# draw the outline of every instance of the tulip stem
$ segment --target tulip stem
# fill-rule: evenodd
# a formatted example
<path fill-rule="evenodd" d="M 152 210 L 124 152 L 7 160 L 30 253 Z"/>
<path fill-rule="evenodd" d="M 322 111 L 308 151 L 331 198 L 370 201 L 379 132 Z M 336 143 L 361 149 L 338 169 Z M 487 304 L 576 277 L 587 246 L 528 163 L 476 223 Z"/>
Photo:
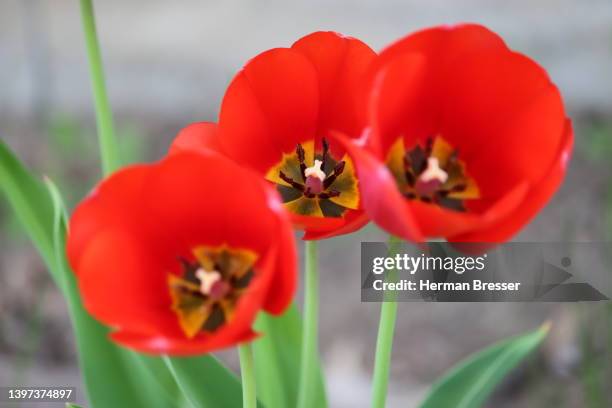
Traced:
<path fill-rule="evenodd" d="M 387 292 L 382 303 L 379 324 L 375 356 L 375 361 L 373 379 L 372 408 L 384 408 L 386 401 L 390 366 L 398 304 L 396 300 L 396 296 L 392 294 L 394 292 Z M 388 244 L 388 252 L 391 256 L 397 252 L 401 240 L 394 236 L 390 236 Z M 390 270 L 385 280 L 391 282 L 397 280 L 397 270 Z"/>
<path fill-rule="evenodd" d="M 105 84 L 102 60 L 96 28 L 94 8 L 91 0 L 80 0 L 81 12 L 81 16 L 85 38 L 90 75 L 96 115 L 97 128 L 103 174 L 107 175 L 118 168 L 121 164 L 120 161 L 117 141 L 115 137 L 112 112 L 109 103 Z"/>
<path fill-rule="evenodd" d="M 318 290 L 319 288 L 317 262 L 318 254 L 317 241 L 305 241 L 304 300 L 304 311 L 301 358 L 301 365 L 300 380 L 298 394 L 298 408 L 309 408 L 315 406 L 314 396 L 316 389 L 318 353 L 318 305 L 319 297 Z"/>
<path fill-rule="evenodd" d="M 254 370 L 254 361 L 252 348 L 250 344 L 246 343 L 239 346 L 239 355 L 242 381 L 243 403 L 243 408 L 257 408 L 256 390 L 256 386 Z"/>

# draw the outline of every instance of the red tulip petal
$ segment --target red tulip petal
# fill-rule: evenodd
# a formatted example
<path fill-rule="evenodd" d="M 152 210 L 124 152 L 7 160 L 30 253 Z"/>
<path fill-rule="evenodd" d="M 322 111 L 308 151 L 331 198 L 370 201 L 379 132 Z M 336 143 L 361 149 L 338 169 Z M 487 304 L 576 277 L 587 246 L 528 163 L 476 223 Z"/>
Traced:
<path fill-rule="evenodd" d="M 354 142 L 340 134 L 334 132 L 334 137 L 341 142 L 354 160 L 358 175 L 363 202 L 363 206 L 370 218 L 382 228 L 392 234 L 413 242 L 422 242 L 424 238 L 416 220 L 411 213 L 407 210 L 405 198 L 399 192 L 391 175 L 384 164 L 374 157 L 371 153 L 360 147 Z"/>
<path fill-rule="evenodd" d="M 138 165 L 124 168 L 101 183 L 76 208 L 70 220 L 66 250 L 68 259 L 73 270 L 78 274 L 81 258 L 89 243 L 98 232 L 113 225 L 120 224 L 126 219 L 132 219 L 125 214 L 137 214 L 140 201 L 141 189 L 152 166 L 147 165 Z M 121 203 L 117 203 L 114 198 L 121 197 Z"/>
<path fill-rule="evenodd" d="M 252 59 L 234 79 L 227 90 L 222 103 L 219 122 L 222 146 L 229 156 L 236 160 L 264 173 L 280 160 L 282 152 L 292 151 L 298 142 L 314 138 L 318 111 L 318 86 L 316 72 L 310 61 L 297 51 L 290 49 L 277 48 L 263 53 Z"/>
<path fill-rule="evenodd" d="M 143 353 L 155 354 L 163 354 L 177 356 L 186 356 L 210 353 L 225 348 L 233 346 L 256 339 L 259 336 L 249 328 L 238 335 L 231 337 L 217 337 L 211 336 L 208 341 L 198 341 L 190 339 L 173 338 L 156 335 L 149 335 L 121 330 L 111 333 L 111 338 L 118 343 Z"/>
<path fill-rule="evenodd" d="M 266 189 L 271 201 L 270 206 L 279 218 L 279 229 L 276 234 L 276 242 L 278 246 L 277 259 L 277 263 L 275 267 L 273 284 L 272 282 L 264 304 L 265 310 L 272 314 L 279 314 L 283 312 L 290 303 L 294 297 L 297 285 L 297 258 L 296 247 L 293 230 L 287 214 L 284 210 L 276 192 L 271 186 L 266 185 Z"/>
<path fill-rule="evenodd" d="M 143 195 L 143 207 L 154 230 L 152 239 L 156 245 L 175 257 L 180 251 L 202 245 L 220 245 L 225 243 L 231 246 L 249 248 L 259 253 L 265 252 L 274 238 L 276 227 L 276 218 L 270 208 L 270 202 L 262 189 L 260 176 L 249 170 L 241 167 L 222 156 L 210 153 L 206 155 L 184 152 L 166 158 L 163 163 L 152 171 L 151 181 Z"/>
<path fill-rule="evenodd" d="M 554 193 L 559 187 L 564 177 L 573 145 L 573 134 L 571 122 L 567 120 L 562 144 L 558 152 L 556 161 L 551 167 L 549 171 L 541 180 L 530 189 L 523 204 L 516 209 L 512 214 L 500 222 L 484 229 L 457 235 L 449 238 L 449 241 L 460 242 L 502 242 L 508 240 L 536 215 L 539 210 L 548 202 Z"/>
<path fill-rule="evenodd" d="M 150 253 L 133 234 L 117 229 L 107 229 L 98 232 L 89 242 L 78 266 L 79 276 L 78 282 L 85 308 L 98 319 L 113 327 L 124 327 L 146 333 L 161 333 L 172 336 L 180 332 L 176 317 L 169 307 L 171 303 L 167 283 L 167 272 L 154 262 L 155 260 Z"/>
<path fill-rule="evenodd" d="M 357 211 L 349 210 L 345 216 L 343 225 L 332 230 L 327 230 L 319 231 L 311 229 L 307 230 L 302 238 L 304 240 L 319 240 L 331 238 L 336 236 L 348 234 L 356 231 L 368 224 L 369 218 L 365 212 L 361 210 Z"/>
<path fill-rule="evenodd" d="M 460 212 L 443 208 L 437 205 L 428 204 L 415 200 L 411 201 L 405 200 L 405 204 L 418 222 L 423 235 L 430 237 L 446 237 L 458 234 L 467 231 L 483 228 L 511 215 L 513 210 L 522 204 L 529 190 L 529 185 L 526 183 L 521 183 L 512 189 L 505 195 L 488 208 L 486 212 L 479 214 L 468 212 Z"/>
<path fill-rule="evenodd" d="M 426 58 L 435 58 L 444 65 L 450 63 L 461 54 L 483 51 L 494 51 L 507 49 L 503 39 L 485 27 L 477 24 L 461 24 L 457 25 L 439 26 L 418 31 L 403 38 L 393 43 L 380 52 L 380 60 L 381 64 L 402 54 L 418 52 Z"/>
<path fill-rule="evenodd" d="M 317 136 L 325 136 L 330 129 L 340 130 L 350 137 L 359 137 L 365 122 L 365 96 L 364 77 L 377 54 L 364 43 L 357 39 L 343 36 L 334 32 L 316 32 L 297 41 L 291 48 L 306 56 L 316 69 L 319 86 L 319 113 L 317 129 Z"/>
<path fill-rule="evenodd" d="M 446 88 L 447 92 L 443 105 L 441 133 L 445 139 L 459 151 L 461 160 L 468 164 L 468 171 L 476 180 L 483 195 L 489 197 L 498 197 L 506 191 L 509 186 L 524 180 L 535 181 L 540 179 L 550 166 L 558 151 L 565 120 L 563 103 L 556 87 L 552 85 L 545 72 L 531 60 L 520 54 L 505 52 L 460 59 L 460 68 L 454 70 Z"/>
<path fill-rule="evenodd" d="M 207 153 L 210 149 L 221 153 L 221 146 L 219 141 L 217 125 L 215 123 L 207 122 L 200 122 L 191 124 L 181 130 L 170 146 L 169 154 L 175 154 L 187 150 Z"/>

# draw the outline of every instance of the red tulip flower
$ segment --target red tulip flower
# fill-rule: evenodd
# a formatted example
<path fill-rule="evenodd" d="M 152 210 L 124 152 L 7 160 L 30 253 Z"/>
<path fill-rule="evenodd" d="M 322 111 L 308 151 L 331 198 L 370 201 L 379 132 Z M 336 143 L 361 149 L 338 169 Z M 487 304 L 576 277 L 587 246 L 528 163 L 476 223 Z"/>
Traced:
<path fill-rule="evenodd" d="M 278 194 L 257 175 L 217 154 L 185 152 L 165 158 L 156 164 L 127 167 L 106 179 L 79 205 L 71 219 L 67 247 L 69 261 L 76 275 L 85 307 L 97 319 L 112 327 L 112 338 L 123 345 L 143 352 L 182 355 L 204 353 L 253 339 L 256 335 L 251 328 L 255 315 L 262 309 L 274 314 L 282 312 L 292 298 L 296 282 L 296 254 L 291 224 L 285 214 Z"/>
<path fill-rule="evenodd" d="M 558 90 L 541 67 L 527 57 L 509 49 L 500 37 L 483 27 L 474 24 L 452 27 L 436 27 L 407 36 L 383 50 L 371 71 L 371 91 L 369 106 L 369 136 L 364 150 L 352 143 L 345 143 L 356 160 L 364 205 L 373 220 L 391 233 L 412 240 L 421 241 L 429 237 L 444 237 L 450 241 L 501 242 L 510 238 L 541 209 L 557 189 L 563 179 L 573 142 L 573 133 Z"/>
<path fill-rule="evenodd" d="M 352 158 L 332 135 L 332 131 L 340 132 L 350 138 L 360 137 L 366 120 L 366 100 L 363 96 L 363 79 L 368 67 L 375 57 L 375 53 L 361 41 L 330 32 L 317 32 L 300 39 L 290 48 L 278 48 L 267 51 L 253 58 L 233 79 L 223 99 L 218 127 L 211 124 L 197 124 L 183 131 L 172 149 L 187 149 L 215 148 L 242 165 L 250 167 L 276 186 L 296 227 L 306 230 L 304 239 L 320 239 L 354 231 L 368 222 L 361 205 L 362 197 Z"/>

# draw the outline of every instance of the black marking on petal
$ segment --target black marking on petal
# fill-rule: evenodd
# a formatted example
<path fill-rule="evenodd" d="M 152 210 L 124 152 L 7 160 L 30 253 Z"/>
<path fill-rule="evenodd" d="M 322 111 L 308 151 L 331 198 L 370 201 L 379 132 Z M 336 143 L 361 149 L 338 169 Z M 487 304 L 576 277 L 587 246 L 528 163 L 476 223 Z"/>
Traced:
<path fill-rule="evenodd" d="M 295 200 L 299 198 L 303 195 L 302 191 L 300 191 L 294 188 L 288 186 L 277 184 L 277 190 L 281 196 L 283 202 L 287 202 Z"/>
<path fill-rule="evenodd" d="M 413 173 L 417 175 L 421 174 L 425 169 L 427 165 L 427 157 L 423 148 L 418 144 L 414 149 L 407 153 L 409 158 L 412 165 Z"/>
<path fill-rule="evenodd" d="M 464 205 L 462 201 L 462 200 L 445 197 L 439 197 L 436 202 L 441 206 L 450 209 L 463 212 L 465 209 Z"/>
<path fill-rule="evenodd" d="M 251 281 L 254 276 L 254 271 L 251 267 L 242 277 L 239 278 L 235 277 L 232 278 L 232 286 L 236 289 L 242 289 L 247 287 Z"/>
<path fill-rule="evenodd" d="M 341 217 L 346 210 L 346 208 L 331 201 L 332 200 L 323 199 L 318 201 L 321 209 L 321 210 L 326 217 Z"/>
<path fill-rule="evenodd" d="M 224 324 L 226 320 L 223 310 L 219 304 L 215 303 L 212 307 L 212 310 L 208 318 L 203 325 L 202 329 L 210 332 L 214 331 Z"/>

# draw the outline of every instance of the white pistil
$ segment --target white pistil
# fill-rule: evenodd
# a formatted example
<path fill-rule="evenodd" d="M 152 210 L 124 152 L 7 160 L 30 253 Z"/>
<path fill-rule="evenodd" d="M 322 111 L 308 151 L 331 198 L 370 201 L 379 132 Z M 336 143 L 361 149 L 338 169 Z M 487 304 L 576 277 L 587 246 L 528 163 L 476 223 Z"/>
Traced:
<path fill-rule="evenodd" d="M 448 174 L 444 170 L 439 167 L 439 162 L 437 158 L 433 157 L 428 157 L 427 167 L 419 177 L 419 180 L 425 183 L 435 180 L 439 181 L 442 184 L 446 182 L 448 178 Z"/>
<path fill-rule="evenodd" d="M 200 267 L 195 273 L 196 277 L 201 281 L 200 289 L 201 293 L 205 295 L 210 295 L 212 289 L 215 284 L 222 279 L 221 275 L 218 271 L 212 270 L 214 271 L 207 271 Z"/>
<path fill-rule="evenodd" d="M 322 181 L 326 178 L 325 172 L 321 169 L 322 163 L 323 162 L 319 160 L 315 160 L 313 166 L 311 167 L 306 168 L 304 172 L 305 177 L 313 177 L 317 178 Z"/>

